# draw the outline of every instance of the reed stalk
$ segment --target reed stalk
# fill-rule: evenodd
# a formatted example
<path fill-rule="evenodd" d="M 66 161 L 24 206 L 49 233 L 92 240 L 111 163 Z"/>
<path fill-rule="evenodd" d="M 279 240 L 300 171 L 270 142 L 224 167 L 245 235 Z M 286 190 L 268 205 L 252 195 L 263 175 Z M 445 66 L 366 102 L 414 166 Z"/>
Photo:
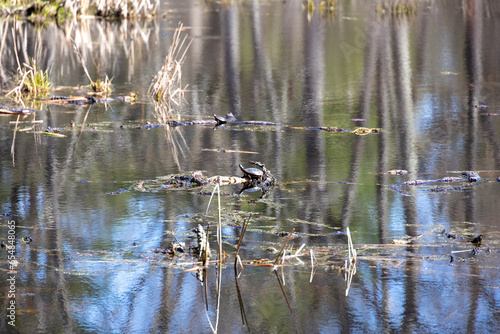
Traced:
<path fill-rule="evenodd" d="M 354 247 L 352 242 L 351 235 L 349 227 L 347 227 L 346 230 L 347 235 L 348 239 L 348 249 L 349 263 L 356 263 L 357 257 L 357 253 Z"/>
<path fill-rule="evenodd" d="M 80 63 L 90 83 L 92 89 L 95 94 L 94 95 L 105 97 L 109 96 L 111 92 L 112 86 L 113 86 L 111 82 L 113 80 L 108 78 L 107 73 L 104 81 L 100 80 L 99 78 L 95 81 L 93 81 L 89 73 L 82 55 L 78 46 L 74 40 L 70 38 L 72 42 L 75 51 L 78 57 Z"/>
<path fill-rule="evenodd" d="M 159 71 L 154 78 L 149 88 L 148 93 L 157 101 L 165 104 L 167 112 L 171 113 L 175 110 L 180 111 L 184 97 L 184 93 L 188 86 L 182 86 L 182 65 L 185 59 L 187 51 L 192 42 L 192 38 L 186 45 L 187 35 L 181 38 L 181 31 L 184 30 L 182 22 L 178 26 L 175 30 L 172 43 L 165 58 L 164 63 Z M 166 115 L 165 118 L 169 116 L 170 115 Z"/>
<path fill-rule="evenodd" d="M 215 325 L 212 324 L 208 315 L 208 311 L 206 314 L 210 326 L 213 333 L 217 333 L 220 315 L 220 302 L 222 277 L 222 263 L 223 265 L 222 256 L 222 240 L 221 217 L 220 189 L 220 181 L 219 179 L 213 190 L 207 207 L 206 216 L 210 207 L 211 202 L 216 191 L 218 195 L 218 211 L 217 234 L 217 239 L 219 251 L 218 257 L 217 276 L 217 280 L 216 289 L 217 293 L 216 310 L 216 316 Z M 208 230 L 206 239 L 208 244 Z"/>
<path fill-rule="evenodd" d="M 282 262 L 284 257 L 282 255 L 287 244 L 293 234 L 295 230 L 295 228 L 293 228 L 291 232 L 287 238 L 280 251 L 277 256 L 275 261 L 273 270 L 276 270 L 276 267 L 280 259 Z"/>
<path fill-rule="evenodd" d="M 18 64 L 16 81 L 17 83 L 16 87 L 6 95 L 20 101 L 25 95 L 30 95 L 34 97 L 40 96 L 48 93 L 52 85 L 50 80 L 51 68 L 44 71 L 38 68 L 36 59 L 32 58 L 29 58 L 29 64 L 24 63 L 22 67 L 19 60 L 19 56 L 17 50 L 16 35 L 13 28 L 12 32 L 14 44 L 14 48 L 17 64 Z"/>
<path fill-rule="evenodd" d="M 346 275 L 345 279 L 347 282 L 346 292 L 346 296 L 349 296 L 348 295 L 352 281 L 352 279 L 356 272 L 356 268 L 357 254 L 356 250 L 353 245 L 350 230 L 347 226 L 346 231 L 346 232 L 348 240 L 348 261 L 346 260 L 344 267 Z"/>
<path fill-rule="evenodd" d="M 236 249 L 235 254 L 235 260 L 234 265 L 235 273 L 237 272 L 237 268 L 238 262 L 240 265 L 242 270 L 244 269 L 240 256 L 239 257 L 239 252 L 244 236 L 244 235 L 248 226 L 249 221 L 252 215 L 252 213 L 251 212 L 249 216 L 247 219 L 243 224 L 241 232 Z M 239 277 L 239 273 L 237 276 Z"/>

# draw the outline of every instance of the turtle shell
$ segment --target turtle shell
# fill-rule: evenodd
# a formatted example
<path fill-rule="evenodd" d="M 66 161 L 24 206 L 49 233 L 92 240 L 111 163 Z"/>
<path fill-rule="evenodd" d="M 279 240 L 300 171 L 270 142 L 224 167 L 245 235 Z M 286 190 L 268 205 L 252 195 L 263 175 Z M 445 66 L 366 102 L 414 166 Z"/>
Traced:
<path fill-rule="evenodd" d="M 255 168 L 244 168 L 240 163 L 239 165 L 240 169 L 242 170 L 245 175 L 245 177 L 248 177 L 252 179 L 257 179 L 262 177 L 264 173 L 262 170 Z"/>
<path fill-rule="evenodd" d="M 217 125 L 225 124 L 227 123 L 227 119 L 221 116 L 216 116 L 218 115 L 214 114 L 214 118 L 217 123 Z"/>

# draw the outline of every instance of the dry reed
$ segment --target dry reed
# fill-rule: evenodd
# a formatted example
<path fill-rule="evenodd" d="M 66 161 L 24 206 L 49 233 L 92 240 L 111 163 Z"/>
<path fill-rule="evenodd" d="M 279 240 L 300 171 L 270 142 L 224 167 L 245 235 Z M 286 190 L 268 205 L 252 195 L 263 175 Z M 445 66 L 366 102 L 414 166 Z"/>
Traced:
<path fill-rule="evenodd" d="M 244 269 L 241 259 L 239 255 L 239 251 L 244 237 L 244 235 L 248 226 L 249 221 L 252 215 L 252 213 L 251 212 L 249 216 L 247 219 L 243 224 L 241 232 L 236 249 L 235 254 L 235 261 L 234 265 L 235 273 L 237 272 L 237 267 L 239 263 L 242 271 Z M 239 277 L 239 274 L 236 275 Z"/>
<path fill-rule="evenodd" d="M 46 94 L 48 93 L 52 85 L 50 79 L 50 68 L 44 71 L 39 69 L 37 65 L 37 61 L 31 57 L 30 64 L 24 63 L 22 67 L 18 66 L 17 81 L 17 86 L 6 95 L 12 97 L 15 99 L 20 99 L 27 94 L 35 97 Z"/>
<path fill-rule="evenodd" d="M 222 267 L 223 263 L 222 258 L 223 254 L 222 245 L 222 231 L 221 212 L 220 189 L 220 179 L 215 186 L 207 206 L 206 216 L 210 207 L 211 202 L 216 191 L 218 195 L 218 210 L 217 233 L 217 239 L 219 252 L 218 256 L 217 277 L 217 281 L 216 288 L 217 292 L 215 325 L 213 325 L 209 317 L 207 311 L 206 313 L 207 319 L 211 328 L 214 334 L 218 332 L 218 328 L 220 317 L 220 299 L 221 295 L 222 273 Z M 208 242 L 208 230 L 207 232 L 207 244 Z M 208 304 L 207 306 L 207 310 L 208 312 Z"/>
<path fill-rule="evenodd" d="M 103 97 L 107 97 L 111 93 L 112 87 L 111 79 L 108 78 L 107 73 L 104 81 L 100 80 L 99 78 L 95 81 L 93 81 L 89 73 L 84 61 L 81 53 L 75 41 L 71 39 L 74 49 L 77 55 L 81 65 L 82 66 L 87 77 L 90 83 L 90 85 L 93 91 L 93 95 Z"/>
<path fill-rule="evenodd" d="M 352 281 L 352 279 L 356 272 L 357 253 L 354 247 L 352 242 L 351 235 L 349 227 L 346 228 L 346 232 L 348 239 L 348 262 L 347 259 L 344 266 L 345 274 L 346 274 L 345 279 L 347 283 L 346 290 L 346 296 L 349 296 L 348 295 Z"/>
<path fill-rule="evenodd" d="M 12 34 L 13 38 L 15 55 L 18 66 L 17 71 L 17 86 L 6 95 L 9 96 L 19 101 L 25 94 L 29 94 L 35 97 L 48 93 L 49 89 L 51 88 L 50 75 L 50 70 L 48 69 L 44 71 L 38 69 L 36 60 L 30 57 L 29 64 L 24 63 L 22 67 L 21 65 L 17 49 L 16 36 L 14 29 L 12 29 Z"/>
<path fill-rule="evenodd" d="M 182 65 L 185 59 L 186 53 L 192 41 L 186 44 L 187 35 L 181 39 L 180 33 L 184 30 L 182 22 L 179 24 L 175 31 L 172 43 L 165 58 L 164 63 L 160 70 L 154 78 L 148 92 L 151 95 L 159 102 L 165 103 L 168 113 L 172 113 L 173 110 L 180 110 L 187 84 L 184 88 L 182 85 Z"/>

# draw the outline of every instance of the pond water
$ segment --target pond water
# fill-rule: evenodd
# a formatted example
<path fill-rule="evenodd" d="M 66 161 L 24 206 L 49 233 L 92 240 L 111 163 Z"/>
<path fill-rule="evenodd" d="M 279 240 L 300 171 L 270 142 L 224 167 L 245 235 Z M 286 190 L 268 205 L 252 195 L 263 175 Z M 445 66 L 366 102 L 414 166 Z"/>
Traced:
<path fill-rule="evenodd" d="M 500 1 L 416 1 L 417 9 L 412 15 L 392 15 L 372 2 L 338 1 L 335 12 L 308 12 L 300 1 L 190 2 L 163 1 L 158 18 L 139 21 L 86 19 L 37 26 L 25 21 L 0 20 L 0 106 L 19 106 L 3 96 L 13 87 L 12 76 L 17 67 L 15 44 L 22 63 L 34 56 L 42 69 L 51 68 L 52 95 L 86 95 L 88 81 L 71 44 L 71 37 L 79 47 L 92 77 L 113 77 L 113 97 L 137 93 L 137 103 L 118 101 L 88 105 L 35 103 L 38 130 L 60 126 L 66 138 L 48 137 L 27 129 L 32 123 L 11 124 L 18 116 L 0 116 L 0 240 L 7 242 L 11 228 L 15 233 L 17 266 L 10 272 L 7 249 L 1 248 L 1 331 L 27 333 L 95 332 L 103 333 L 210 332 L 217 326 L 219 333 L 252 332 L 278 333 L 397 332 L 500 332 L 500 182 L 500 55 Z M 250 168 L 249 160 L 262 161 L 279 181 L 270 192 L 240 192 L 241 185 L 221 186 L 223 249 L 230 257 L 221 268 L 220 306 L 217 311 L 217 264 L 209 263 L 204 282 L 198 281 L 192 256 L 185 254 L 173 258 L 160 252 L 176 239 L 194 247 L 196 243 L 192 229 L 203 222 L 213 187 L 140 192 L 137 183 L 166 175 L 202 170 L 205 175 L 240 176 L 239 163 Z M 220 127 L 202 125 L 133 129 L 149 122 L 158 123 L 156 108 L 146 91 L 160 68 L 179 21 L 186 27 L 183 33 L 193 39 L 182 68 L 182 83 L 188 85 L 179 120 L 207 119 L 232 113 L 238 120 L 277 122 L 284 126 L 227 125 Z M 304 243 L 307 255 L 287 260 L 278 270 L 280 281 L 271 268 L 246 261 L 277 258 L 267 248 L 281 249 L 292 229 L 296 229 L 287 245 L 295 250 Z M 359 258 L 346 296 L 345 270 L 339 269 L 348 257 L 346 230 L 348 226 Z M 246 264 L 238 279 L 233 270 L 234 255 L 243 222 L 251 214 L 239 255 Z M 481 181 L 430 182 L 449 177 L 462 177 L 463 171 L 478 171 Z M 9 324 L 10 291 L 12 274 L 15 278 L 15 327 Z M 350 132 L 358 127 L 381 128 L 382 132 L 359 135 Z M 205 221 L 217 224 L 217 206 L 212 203 Z M 479 234 L 484 238 L 479 248 L 468 242 Z M 215 255 L 217 249 L 213 226 L 210 242 Z M 388 170 L 407 170 L 410 174 L 390 175 Z M 402 183 L 427 179 L 420 186 Z M 109 193 L 134 185 L 131 189 L 114 195 Z M 311 249 L 316 259 L 312 268 L 310 254 Z M 351 131 L 324 131 L 335 127 Z"/>

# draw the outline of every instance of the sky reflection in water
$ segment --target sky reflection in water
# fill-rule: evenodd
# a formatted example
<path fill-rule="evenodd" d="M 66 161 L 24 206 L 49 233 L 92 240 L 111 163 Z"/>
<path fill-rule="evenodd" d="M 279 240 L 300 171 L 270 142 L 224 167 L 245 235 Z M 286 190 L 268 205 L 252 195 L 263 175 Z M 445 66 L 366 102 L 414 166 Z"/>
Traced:
<path fill-rule="evenodd" d="M 167 247 L 174 237 L 194 245 L 192 229 L 201 222 L 209 197 L 194 191 L 125 192 L 117 195 L 106 194 L 142 180 L 199 169 L 207 175 L 239 175 L 238 163 L 248 166 L 248 160 L 262 160 L 280 182 L 265 200 L 257 194 L 222 196 L 225 250 L 231 257 L 223 271 L 219 332 L 247 332 L 242 324 L 232 264 L 243 212 L 254 213 L 239 255 L 245 260 L 276 257 L 267 253 L 265 247 L 280 248 L 285 239 L 278 234 L 295 228 L 298 237 L 289 244 L 320 250 L 331 249 L 327 256 L 317 253 L 320 263 L 311 284 L 309 257 L 285 267 L 285 293 L 294 312 L 291 316 L 277 281 L 268 267 L 246 266 L 238 282 L 251 332 L 496 332 L 500 330 L 499 260 L 498 255 L 500 188 L 495 179 L 500 176 L 499 136 L 500 116 L 484 115 L 499 112 L 500 46 L 496 36 L 500 7 L 495 1 L 450 1 L 419 3 L 416 15 L 395 17 L 378 13 L 373 6 L 340 0 L 333 15 L 315 13 L 310 20 L 297 1 L 263 3 L 256 1 L 220 5 L 195 2 L 163 4 L 162 10 L 176 9 L 165 17 L 145 22 L 85 20 L 36 30 L 28 22 L 0 20 L 0 34 L 8 47 L 1 48 L 0 83 L 4 89 L 16 67 L 10 30 L 14 25 L 17 34 L 20 57 L 37 55 L 44 69 L 52 65 L 54 87 L 85 85 L 85 77 L 68 39 L 75 36 L 93 76 L 108 74 L 115 86 L 114 97 L 138 92 L 138 104 L 115 102 L 90 106 L 45 106 L 37 116 L 46 126 L 65 127 L 73 120 L 80 125 L 84 118 L 97 131 L 69 132 L 64 139 L 17 132 L 14 159 L 11 155 L 14 116 L 1 117 L 0 212 L 12 213 L 17 225 L 17 238 L 32 235 L 34 243 L 17 245 L 19 332 L 210 332 L 204 304 L 204 288 L 191 270 L 153 250 Z M 155 122 L 155 107 L 145 94 L 161 64 L 178 21 L 182 21 L 194 39 L 183 68 L 183 83 L 190 85 L 181 114 L 186 119 L 206 119 L 231 112 L 240 120 L 257 120 L 283 123 L 284 127 L 194 126 L 172 129 L 132 130 L 119 127 Z M 484 180 L 460 190 L 436 192 L 436 184 L 400 187 L 404 195 L 387 186 L 408 181 L 437 179 L 479 169 Z M 360 258 L 348 298 L 343 275 L 335 268 L 347 257 L 345 229 L 349 226 Z M 208 317 L 215 322 L 215 264 L 207 272 Z M 384 129 L 384 133 L 359 136 L 346 132 L 326 132 L 315 127 L 335 127 L 352 130 L 359 126 Z M 484 235 L 483 251 L 477 255 L 451 252 L 473 249 L 465 240 Z M 415 238 L 422 248 L 391 245 L 406 236 Z M 217 153 L 206 149 L 256 151 L 260 154 Z M 6 239 L 8 217 L 1 217 L 0 239 Z M 412 171 L 406 175 L 382 174 L 394 168 Z M 61 94 L 84 95 L 83 90 L 67 88 Z M 223 193 L 234 194 L 240 187 L 223 187 Z M 459 238 L 449 239 L 443 230 Z M 211 209 L 211 223 L 217 213 Z M 3 98 L 1 105 L 13 103 Z M 2 332 L 9 327 L 2 321 Z"/>

